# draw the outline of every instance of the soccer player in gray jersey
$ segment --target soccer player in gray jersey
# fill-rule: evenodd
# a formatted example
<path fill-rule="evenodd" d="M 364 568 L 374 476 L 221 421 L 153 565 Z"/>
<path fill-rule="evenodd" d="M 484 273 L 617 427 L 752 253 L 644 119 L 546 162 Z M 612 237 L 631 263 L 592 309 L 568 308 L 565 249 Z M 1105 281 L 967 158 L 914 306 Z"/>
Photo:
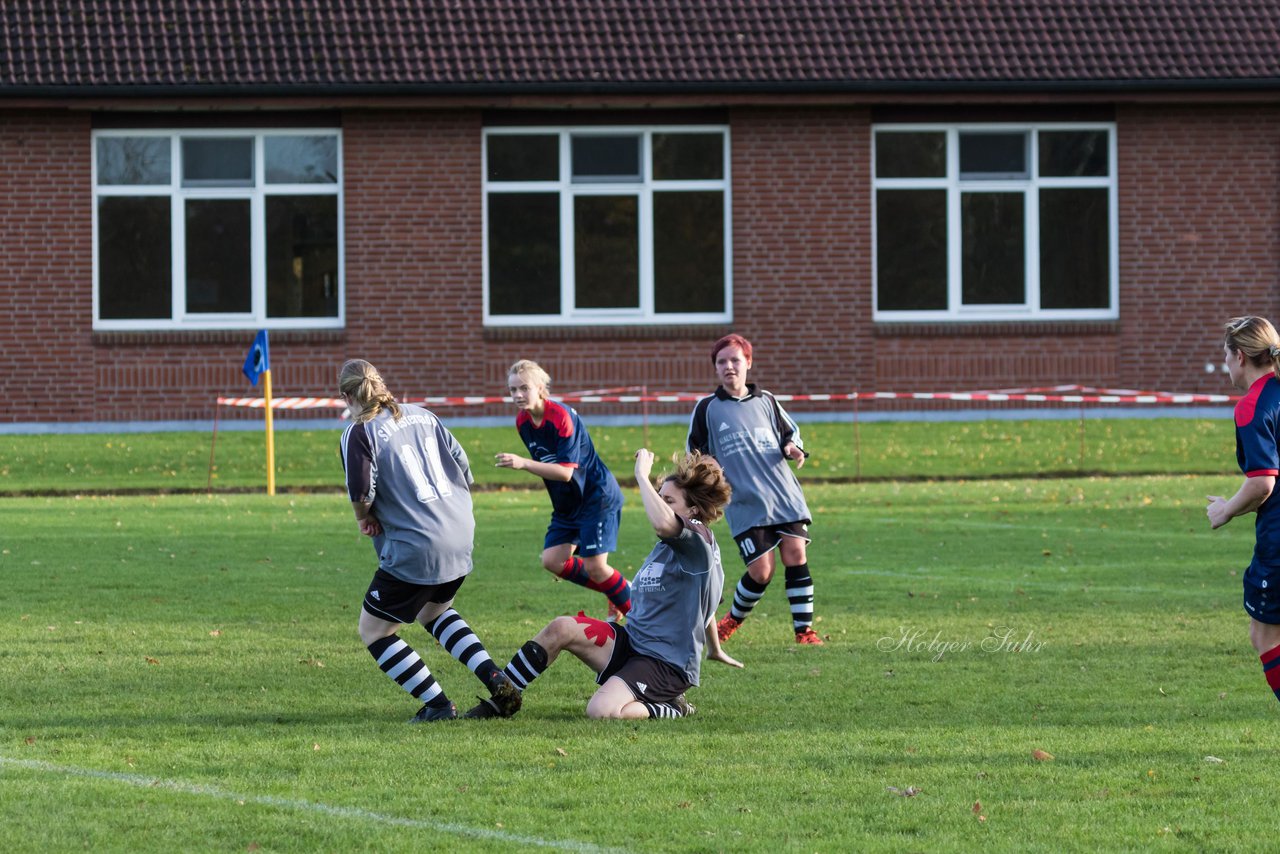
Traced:
<path fill-rule="evenodd" d="M 647 515 L 659 539 L 632 581 L 632 607 L 625 626 L 584 616 L 555 618 L 519 650 L 504 671 L 523 691 L 566 649 L 596 672 L 599 687 L 585 709 L 588 717 L 633 719 L 684 717 L 696 711 L 685 699 L 685 690 L 699 684 L 701 658 L 705 646 L 707 658 L 740 668 L 742 664 L 722 652 L 715 629 L 715 613 L 724 583 L 718 547 L 708 525 L 719 517 L 729 497 L 729 487 L 716 463 L 693 453 L 680 459 L 676 471 L 663 479 L 659 489 L 649 480 L 654 456 L 645 448 L 636 452 L 635 474 Z M 467 718 L 509 717 L 490 699 L 467 712 Z"/>
<path fill-rule="evenodd" d="M 361 534 L 371 537 L 380 564 L 367 590 L 359 620 L 359 635 L 382 671 L 423 705 L 411 722 L 427 722 L 457 718 L 457 710 L 414 649 L 397 635 L 402 624 L 419 621 L 449 653 L 467 666 L 489 688 L 492 704 L 510 714 L 520 707 L 519 689 L 494 664 L 483 644 L 451 604 L 472 566 L 474 523 L 469 487 L 473 480 L 465 450 L 431 412 L 417 406 L 397 403 L 374 366 L 359 359 L 346 361 L 339 372 L 339 388 L 354 422 L 343 431 L 340 447 L 347 489 Z"/>
<path fill-rule="evenodd" d="M 712 361 L 721 384 L 714 394 L 700 399 L 693 410 L 687 442 L 689 450 L 711 455 L 720 463 L 734 493 L 725 515 L 747 569 L 738 582 L 730 611 L 718 623 L 719 641 L 727 641 L 738 629 L 764 593 L 775 572 L 774 548 L 781 552 L 796 643 L 822 646 L 823 640 L 813 629 L 813 583 L 807 562 L 808 528 L 812 520 L 799 483 L 787 462 L 792 459 L 799 469 L 807 456 L 797 426 L 771 394 L 746 381 L 752 362 L 752 344 L 740 335 L 730 334 L 718 340 L 712 348 Z"/>

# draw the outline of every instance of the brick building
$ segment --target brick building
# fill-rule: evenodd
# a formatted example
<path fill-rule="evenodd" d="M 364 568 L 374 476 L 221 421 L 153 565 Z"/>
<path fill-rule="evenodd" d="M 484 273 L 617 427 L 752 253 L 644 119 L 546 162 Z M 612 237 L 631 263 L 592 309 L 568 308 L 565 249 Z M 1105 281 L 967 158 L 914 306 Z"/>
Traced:
<path fill-rule="evenodd" d="M 730 330 L 752 337 L 761 353 L 755 377 L 778 392 L 953 390 L 1066 383 L 1221 392 L 1216 325 L 1231 314 L 1280 310 L 1280 2 L 997 0 L 988 3 L 665 0 L 594 2 L 108 0 L 79 4 L 0 4 L 0 334 L 11 367 L 0 380 L 7 422 L 209 418 L 215 396 L 248 390 L 238 368 L 256 329 L 270 328 L 277 395 L 330 395 L 342 358 L 369 357 L 400 395 L 497 393 L 514 357 L 539 359 L 562 390 L 636 385 L 694 391 L 711 385 L 708 342 Z"/>

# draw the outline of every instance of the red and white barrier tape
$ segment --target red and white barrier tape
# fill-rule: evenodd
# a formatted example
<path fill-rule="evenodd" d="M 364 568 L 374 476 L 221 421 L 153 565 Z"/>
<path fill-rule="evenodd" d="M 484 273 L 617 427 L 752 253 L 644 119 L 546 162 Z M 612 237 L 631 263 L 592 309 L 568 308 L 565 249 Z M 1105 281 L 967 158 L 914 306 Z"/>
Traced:
<path fill-rule="evenodd" d="M 1237 395 L 1165 392 L 1099 388 L 1074 385 L 990 391 L 954 392 L 863 392 L 816 394 L 774 394 L 775 398 L 784 402 L 809 402 L 875 400 L 921 400 L 967 402 L 1004 402 L 1133 404 L 1227 404 L 1240 399 Z M 664 392 L 629 394 L 579 392 L 555 396 L 560 400 L 571 403 L 591 403 L 694 402 L 706 396 L 706 392 Z M 501 403 L 510 403 L 510 398 L 503 396 L 430 396 L 405 402 L 430 406 L 462 406 Z M 310 397 L 273 398 L 272 408 L 297 410 L 322 408 L 345 409 L 347 404 L 341 399 Z M 243 398 L 217 397 L 217 406 L 265 408 L 264 398 Z"/>

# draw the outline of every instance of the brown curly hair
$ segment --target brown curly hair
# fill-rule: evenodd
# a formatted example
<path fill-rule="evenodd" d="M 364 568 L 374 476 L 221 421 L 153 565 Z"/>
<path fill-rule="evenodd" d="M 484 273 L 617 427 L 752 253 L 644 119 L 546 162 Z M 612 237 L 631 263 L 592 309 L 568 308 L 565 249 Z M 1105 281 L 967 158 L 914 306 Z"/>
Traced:
<path fill-rule="evenodd" d="M 720 518 L 731 497 L 731 489 L 718 463 L 712 458 L 695 451 L 677 455 L 673 458 L 676 465 L 675 470 L 662 478 L 661 484 L 671 482 L 684 493 L 686 502 L 697 511 L 697 520 L 709 525 Z"/>

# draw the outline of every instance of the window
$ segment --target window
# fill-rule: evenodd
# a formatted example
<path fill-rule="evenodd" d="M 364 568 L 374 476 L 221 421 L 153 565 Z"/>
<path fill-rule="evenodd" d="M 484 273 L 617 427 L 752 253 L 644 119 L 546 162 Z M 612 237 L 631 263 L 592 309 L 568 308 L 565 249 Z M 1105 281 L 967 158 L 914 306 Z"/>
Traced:
<path fill-rule="evenodd" d="M 1117 317 L 1117 247 L 1114 125 L 989 126 L 880 125 L 874 128 L 873 176 L 875 216 L 875 320 L 886 321 L 1038 319 L 1105 319 Z"/>
<path fill-rule="evenodd" d="M 485 322 L 489 325 L 668 323 L 722 322 L 731 319 L 728 135 L 723 127 L 595 128 L 490 128 L 483 135 L 485 207 Z"/>
<path fill-rule="evenodd" d="M 140 131 L 101 131 L 94 134 L 95 329 L 209 329 L 338 327 L 342 321 L 340 136 L 334 130 L 153 132 Z"/>

